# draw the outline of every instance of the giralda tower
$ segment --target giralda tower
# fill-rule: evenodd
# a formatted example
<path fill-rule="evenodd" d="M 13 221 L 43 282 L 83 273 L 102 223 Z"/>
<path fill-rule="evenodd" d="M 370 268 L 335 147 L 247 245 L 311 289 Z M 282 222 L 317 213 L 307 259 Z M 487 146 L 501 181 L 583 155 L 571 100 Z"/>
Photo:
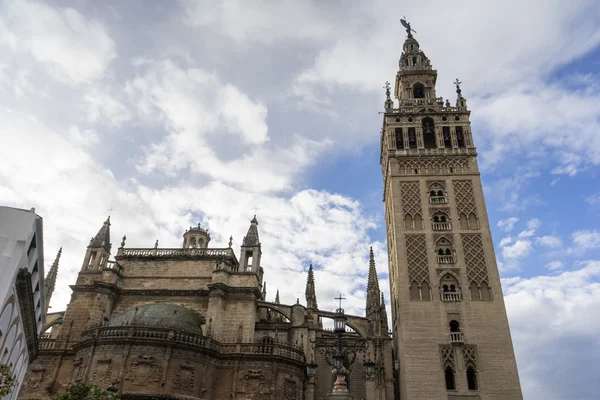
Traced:
<path fill-rule="evenodd" d="M 384 187 L 383 194 L 387 227 L 396 382 L 402 400 L 474 399 L 497 400 L 522 399 L 518 374 L 480 178 L 470 124 L 470 112 L 457 79 L 457 97 L 455 105 L 436 96 L 437 73 L 413 36 L 409 24 L 402 21 L 409 35 L 404 43 L 394 87 L 397 108 L 391 97 L 391 88 L 388 83 L 381 141 L 381 160 Z"/>

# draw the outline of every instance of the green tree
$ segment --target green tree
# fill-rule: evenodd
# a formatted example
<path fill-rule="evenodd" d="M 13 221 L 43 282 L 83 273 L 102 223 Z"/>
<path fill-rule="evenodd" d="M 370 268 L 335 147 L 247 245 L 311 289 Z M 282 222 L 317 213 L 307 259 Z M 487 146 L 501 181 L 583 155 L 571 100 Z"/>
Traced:
<path fill-rule="evenodd" d="M 52 398 L 52 400 L 111 400 L 120 399 L 121 395 L 118 393 L 112 393 L 93 384 L 90 384 L 81 382 L 72 386 L 65 392 L 57 395 Z"/>

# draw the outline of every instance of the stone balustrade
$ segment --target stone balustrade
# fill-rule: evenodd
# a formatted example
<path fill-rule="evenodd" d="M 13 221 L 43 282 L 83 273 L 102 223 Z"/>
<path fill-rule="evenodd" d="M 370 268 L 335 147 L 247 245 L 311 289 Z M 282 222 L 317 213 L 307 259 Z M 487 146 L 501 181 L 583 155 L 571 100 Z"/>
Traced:
<path fill-rule="evenodd" d="M 234 257 L 233 250 L 229 248 L 212 249 L 200 248 L 120 248 L 119 247 L 117 257 L 122 258 L 213 258 Z"/>
<path fill-rule="evenodd" d="M 117 327 L 105 327 L 94 329 L 89 329 L 82 334 L 82 340 L 91 339 L 97 340 L 108 339 L 117 339 L 121 340 L 129 338 L 136 339 L 147 339 L 154 340 L 158 342 L 171 342 L 209 349 L 221 354 L 266 354 L 275 356 L 279 356 L 302 362 L 306 360 L 302 349 L 278 343 L 221 343 L 211 338 L 196 333 L 181 331 L 176 331 L 166 328 L 134 326 L 119 326 Z M 48 339 L 41 339 L 40 342 L 40 348 L 54 348 L 54 343 L 50 344 Z M 42 340 L 47 347 L 41 347 Z"/>
<path fill-rule="evenodd" d="M 452 255 L 437 255 L 437 260 L 438 264 L 454 264 L 455 262 L 454 256 Z"/>
<path fill-rule="evenodd" d="M 475 148 L 459 147 L 461 148 L 417 148 L 399 149 L 391 150 L 398 156 L 411 156 L 444 155 L 476 155 L 477 153 Z"/>
<path fill-rule="evenodd" d="M 432 225 L 432 229 L 435 231 L 450 231 L 451 229 L 451 223 L 449 222 L 433 222 Z"/>
<path fill-rule="evenodd" d="M 464 343 L 463 333 L 461 332 L 450 332 L 450 342 L 454 344 L 457 344 Z"/>
<path fill-rule="evenodd" d="M 451 302 L 458 302 L 462 300 L 462 297 L 460 292 L 442 292 L 442 301 Z"/>
<path fill-rule="evenodd" d="M 430 196 L 429 199 L 429 203 L 432 204 L 446 204 L 447 202 L 447 200 L 445 196 Z"/>
<path fill-rule="evenodd" d="M 44 338 L 40 338 L 39 340 L 38 338 L 38 343 L 39 349 L 50 349 L 55 348 L 56 343 L 56 339 Z"/>

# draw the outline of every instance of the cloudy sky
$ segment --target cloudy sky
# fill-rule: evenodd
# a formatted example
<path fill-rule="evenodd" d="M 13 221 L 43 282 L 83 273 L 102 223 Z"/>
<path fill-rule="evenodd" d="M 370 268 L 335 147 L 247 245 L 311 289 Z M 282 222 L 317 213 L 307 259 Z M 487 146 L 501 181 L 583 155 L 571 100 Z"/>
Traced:
<path fill-rule="evenodd" d="M 302 301 L 308 263 L 315 265 L 319 306 L 333 309 L 335 292 L 346 293 L 348 311 L 363 313 L 369 245 L 374 247 L 382 288 L 389 294 L 378 143 L 386 80 L 393 81 L 405 34 L 398 21 L 405 14 L 417 32 L 417 39 L 439 73 L 437 94 L 454 100 L 453 80 L 460 77 L 472 113 L 473 129 L 524 394 L 527 399 L 595 399 L 600 389 L 596 368 L 600 363 L 600 228 L 600 74 L 600 9 L 594 1 L 506 0 L 495 5 L 487 1 L 243 1 L 46 1 L 2 0 L 0 10 L 0 204 L 36 209 L 44 219 L 46 268 L 63 245 L 63 255 L 52 310 L 64 309 L 88 242 L 111 211 L 113 250 L 126 233 L 128 247 L 180 246 L 183 230 L 199 222 L 211 229 L 213 247 L 225 247 L 231 234 L 237 249 L 257 207 L 269 298 L 279 287 L 283 302 Z"/>

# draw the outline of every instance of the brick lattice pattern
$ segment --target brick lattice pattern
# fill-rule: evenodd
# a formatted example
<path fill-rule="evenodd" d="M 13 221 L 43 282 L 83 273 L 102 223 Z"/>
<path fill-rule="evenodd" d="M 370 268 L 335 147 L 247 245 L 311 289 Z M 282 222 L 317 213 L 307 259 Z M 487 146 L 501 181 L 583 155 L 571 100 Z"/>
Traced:
<path fill-rule="evenodd" d="M 468 180 L 458 180 L 453 182 L 454 189 L 458 215 L 464 214 L 465 216 L 469 217 L 470 214 L 477 216 L 477 212 L 474 198 L 472 181 Z"/>
<path fill-rule="evenodd" d="M 427 258 L 427 250 L 425 238 L 425 235 L 406 235 L 406 246 L 409 274 L 409 282 L 416 282 L 420 286 L 424 281 L 429 285 L 430 283 Z"/>
<path fill-rule="evenodd" d="M 401 195 L 403 207 L 403 215 L 406 216 L 407 214 L 414 218 L 417 214 L 418 215 L 422 216 L 421 199 L 420 197 L 419 182 L 401 182 Z"/>
<path fill-rule="evenodd" d="M 483 245 L 481 235 L 477 234 L 462 234 L 461 237 L 463 246 L 465 261 L 468 283 L 470 284 L 474 281 L 478 286 L 485 282 L 489 282 L 488 274 L 483 249 Z"/>

